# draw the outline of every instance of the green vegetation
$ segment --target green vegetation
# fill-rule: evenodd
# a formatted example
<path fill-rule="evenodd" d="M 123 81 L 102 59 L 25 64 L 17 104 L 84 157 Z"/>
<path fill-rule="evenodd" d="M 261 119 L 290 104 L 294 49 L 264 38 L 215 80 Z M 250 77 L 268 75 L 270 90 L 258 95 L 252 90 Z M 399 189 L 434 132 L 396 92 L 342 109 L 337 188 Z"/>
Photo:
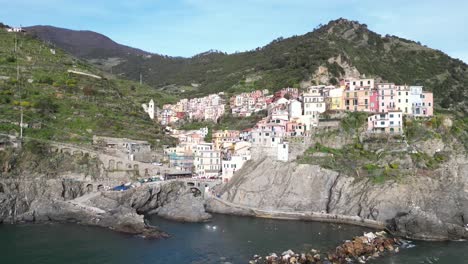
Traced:
<path fill-rule="evenodd" d="M 340 124 L 342 129 L 347 133 L 358 133 L 361 128 L 363 128 L 363 126 L 366 122 L 368 117 L 368 113 L 362 112 L 350 112 L 342 119 Z"/>
<path fill-rule="evenodd" d="M 219 119 L 217 123 L 207 121 L 201 122 L 188 122 L 183 124 L 179 126 L 179 129 L 186 130 L 192 130 L 199 129 L 204 127 L 208 127 L 210 131 L 213 130 L 242 130 L 255 127 L 256 123 L 266 116 L 266 111 L 261 111 L 249 117 L 235 117 L 230 113 L 225 115 Z"/>
<path fill-rule="evenodd" d="M 0 164 L 9 164 L 8 168 L 0 173 L 0 177 L 21 177 L 28 174 L 32 175 L 39 174 L 47 176 L 45 177 L 53 178 L 60 174 L 67 172 L 81 173 L 94 177 L 100 175 L 99 166 L 100 161 L 96 158 L 92 158 L 88 155 L 72 155 L 54 152 L 51 152 L 50 146 L 42 141 L 26 139 L 21 149 L 16 149 L 8 148 L 4 151 L 0 151 Z"/>
<path fill-rule="evenodd" d="M 404 120 L 405 128 L 405 134 L 407 139 L 410 143 L 415 142 L 432 139 L 440 139 L 447 143 L 459 142 L 461 146 L 463 146 L 465 150 L 468 150 L 468 118 L 463 113 L 451 112 L 446 111 L 444 114 L 438 113 L 430 119 L 421 119 L 407 118 Z"/>
<path fill-rule="evenodd" d="M 359 179 L 367 178 L 371 179 L 374 184 L 382 183 L 388 180 L 399 180 L 409 172 L 400 168 L 400 165 L 396 162 L 388 163 L 384 162 L 384 157 L 390 154 L 382 152 L 377 153 L 363 149 L 362 145 L 358 143 L 347 145 L 340 149 L 329 148 L 318 143 L 315 146 L 307 150 L 303 156 L 298 159 L 298 163 L 313 164 L 320 165 L 322 167 L 357 177 Z"/>
<path fill-rule="evenodd" d="M 468 66 L 458 59 L 453 59 L 440 51 L 431 49 L 412 41 L 393 36 L 381 36 L 369 30 L 366 25 L 340 19 L 318 28 L 311 33 L 284 39 L 279 37 L 268 45 L 254 50 L 229 55 L 221 52 L 209 52 L 188 59 L 157 56 L 147 59 L 140 56 L 130 59 L 116 67 L 120 71 L 126 73 L 128 77 L 138 80 L 142 69 L 146 81 L 161 88 L 178 86 L 182 88 L 173 90 L 174 93 L 180 93 L 183 88 L 195 83 L 199 84 L 198 88 L 188 90 L 184 89 L 184 96 L 204 95 L 215 92 L 239 92 L 266 88 L 273 91 L 285 87 L 297 87 L 301 81 L 306 80 L 316 83 L 311 77 L 320 66 L 326 66 L 331 76 L 330 83 L 335 83 L 344 74 L 343 63 L 347 63 L 357 68 L 359 72 L 369 77 L 380 77 L 387 81 L 400 84 L 421 85 L 434 92 L 435 102 L 444 108 L 461 109 L 466 111 L 468 94 L 465 88 L 468 84 Z M 330 58 L 340 58 L 341 63 L 329 62 Z"/>
<path fill-rule="evenodd" d="M 159 125 L 149 119 L 148 115 L 143 111 L 141 104 L 153 99 L 159 105 L 175 102 L 177 98 L 157 91 L 148 86 L 106 75 L 86 63 L 72 57 L 60 50 L 53 50 L 41 41 L 24 34 L 17 34 L 17 53 L 14 52 L 15 40 L 15 34 L 2 32 L 0 34 L 0 106 L 0 133 L 19 133 L 20 107 L 24 112 L 24 122 L 30 125 L 24 129 L 25 137 L 66 142 L 85 143 L 90 143 L 93 135 L 100 135 L 133 138 L 147 140 L 156 144 L 172 144 L 173 140 L 165 135 Z M 102 80 L 82 75 L 67 73 L 69 69 L 103 76 Z M 18 64 L 21 79 L 16 80 L 16 68 Z M 11 57 L 16 58 L 12 62 Z"/>

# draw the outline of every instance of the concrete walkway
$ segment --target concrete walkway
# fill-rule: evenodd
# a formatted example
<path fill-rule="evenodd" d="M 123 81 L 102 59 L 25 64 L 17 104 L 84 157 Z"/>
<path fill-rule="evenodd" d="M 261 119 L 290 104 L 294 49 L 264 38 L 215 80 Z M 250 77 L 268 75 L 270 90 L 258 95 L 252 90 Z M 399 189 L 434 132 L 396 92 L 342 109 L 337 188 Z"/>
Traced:
<path fill-rule="evenodd" d="M 87 201 L 91 200 L 91 199 L 101 195 L 101 193 L 99 192 L 93 192 L 95 193 L 90 193 L 77 198 L 76 199 L 67 201 L 68 203 L 72 205 L 80 208 L 84 210 L 90 211 L 99 214 L 103 214 L 107 212 L 99 208 L 91 206 L 86 204 Z"/>
<path fill-rule="evenodd" d="M 256 217 L 265 218 L 275 219 L 296 220 L 300 220 L 324 222 L 347 224 L 355 225 L 378 229 L 384 229 L 387 225 L 383 222 L 367 219 L 362 218 L 358 216 L 352 216 L 336 214 L 332 214 L 308 211 L 291 211 L 269 210 L 262 209 L 241 205 L 235 204 L 224 200 L 215 196 L 208 192 L 206 198 L 222 204 L 222 205 L 242 211 L 249 215 Z"/>

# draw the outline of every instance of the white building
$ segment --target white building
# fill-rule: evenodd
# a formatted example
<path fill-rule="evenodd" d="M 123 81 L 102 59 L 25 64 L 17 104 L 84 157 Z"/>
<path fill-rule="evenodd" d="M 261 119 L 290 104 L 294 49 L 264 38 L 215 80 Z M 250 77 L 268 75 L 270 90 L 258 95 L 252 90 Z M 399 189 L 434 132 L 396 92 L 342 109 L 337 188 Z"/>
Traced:
<path fill-rule="evenodd" d="M 300 102 L 296 100 L 291 100 L 288 107 L 289 117 L 289 119 L 293 118 L 297 118 L 301 116 L 302 116 L 302 106 L 301 102 Z"/>
<path fill-rule="evenodd" d="M 320 89 L 312 87 L 308 89 L 308 92 L 303 94 L 303 103 L 304 115 L 311 115 L 315 112 L 322 113 L 326 111 L 326 105 L 324 97 L 320 90 Z"/>
<path fill-rule="evenodd" d="M 23 32 L 25 31 L 21 28 L 23 27 L 13 27 L 11 28 L 7 28 L 7 32 Z"/>
<path fill-rule="evenodd" d="M 233 155 L 226 159 L 222 159 L 222 178 L 223 182 L 228 182 L 232 177 L 236 171 L 240 170 L 247 161 L 251 159 L 250 150 L 249 153 L 241 153 Z"/>
<path fill-rule="evenodd" d="M 288 142 L 284 142 L 280 144 L 278 144 L 277 149 L 277 160 L 282 161 L 288 161 L 289 159 L 289 146 Z"/>
<path fill-rule="evenodd" d="M 401 134 L 403 133 L 403 111 L 390 111 L 388 112 L 375 114 L 368 117 L 368 132 L 373 133 Z"/>
<path fill-rule="evenodd" d="M 151 99 L 148 105 L 144 104 L 142 104 L 142 106 L 144 110 L 149 116 L 152 120 L 154 119 L 155 115 L 155 107 L 153 99 Z"/>
<path fill-rule="evenodd" d="M 373 79 L 349 79 L 351 80 L 346 80 L 345 83 L 347 87 L 351 92 L 360 88 L 374 88 L 375 82 L 375 80 Z"/>
<path fill-rule="evenodd" d="M 221 171 L 221 156 L 219 151 L 214 150 L 214 146 L 213 143 L 203 143 L 197 145 L 194 151 L 194 162 L 193 160 L 195 174 L 199 177 L 218 177 Z"/>

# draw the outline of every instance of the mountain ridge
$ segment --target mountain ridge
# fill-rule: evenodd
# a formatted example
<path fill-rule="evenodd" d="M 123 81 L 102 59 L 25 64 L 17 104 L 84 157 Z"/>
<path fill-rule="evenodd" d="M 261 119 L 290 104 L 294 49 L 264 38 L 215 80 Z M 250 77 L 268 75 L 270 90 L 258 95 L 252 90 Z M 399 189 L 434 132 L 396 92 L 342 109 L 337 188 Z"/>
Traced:
<path fill-rule="evenodd" d="M 152 53 L 118 43 L 103 34 L 89 30 L 74 30 L 47 25 L 34 25 L 36 26 L 25 27 L 24 29 L 31 34 L 47 42 L 49 42 L 60 47 L 65 46 L 65 50 L 69 51 L 72 55 L 83 58 L 95 58 L 96 55 L 101 55 L 96 51 L 101 51 L 107 49 L 109 53 L 101 54 L 104 56 L 113 56 L 125 54 L 132 54 L 141 56 L 148 55 L 153 55 Z"/>
<path fill-rule="evenodd" d="M 205 52 L 190 58 L 173 57 L 160 55 L 144 56 L 128 56 L 112 64 L 112 71 L 133 80 L 138 80 L 143 76 L 143 81 L 161 90 L 187 97 L 200 96 L 215 92 L 222 92 L 234 93 L 263 88 L 275 90 L 288 86 L 299 87 L 305 85 L 325 83 L 337 83 L 338 79 L 363 75 L 385 81 L 405 84 L 423 85 L 435 93 L 436 103 L 443 108 L 454 108 L 466 111 L 468 93 L 464 87 L 468 86 L 468 65 L 461 60 L 452 58 L 441 51 L 432 49 L 411 40 L 389 35 L 383 36 L 368 29 L 367 25 L 351 20 L 340 18 L 318 27 L 312 32 L 287 38 L 278 38 L 266 45 L 249 51 L 230 54 L 219 52 Z M 91 61 L 99 65 L 103 61 Z"/>

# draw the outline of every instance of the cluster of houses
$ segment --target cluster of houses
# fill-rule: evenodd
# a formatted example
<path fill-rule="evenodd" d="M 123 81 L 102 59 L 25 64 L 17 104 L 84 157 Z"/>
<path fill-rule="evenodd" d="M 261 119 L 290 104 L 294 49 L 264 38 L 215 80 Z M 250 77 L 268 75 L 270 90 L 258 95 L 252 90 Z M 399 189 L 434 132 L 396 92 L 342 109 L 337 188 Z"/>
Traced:
<path fill-rule="evenodd" d="M 172 136 L 178 139 L 178 144 L 176 147 L 166 148 L 165 152 L 170 167 L 185 172 L 193 173 L 197 177 L 210 179 L 222 177 L 223 181 L 228 181 L 236 171 L 242 167 L 246 161 L 251 160 L 251 143 L 240 139 L 240 131 L 215 131 L 212 136 L 213 142 L 205 142 L 205 138 L 208 133 L 208 128 L 205 127 L 198 130 L 184 131 L 168 128 Z"/>
<path fill-rule="evenodd" d="M 7 27 L 5 28 L 7 32 L 25 32 L 25 30 L 21 27 Z"/>
<path fill-rule="evenodd" d="M 267 109 L 268 104 L 270 104 L 273 100 L 273 96 L 268 96 L 269 92 L 266 88 L 265 90 L 258 90 L 248 93 L 243 93 L 230 97 L 230 105 L 233 116 L 246 117 L 250 116 L 254 113 L 262 111 Z"/>
<path fill-rule="evenodd" d="M 212 121 L 216 122 L 225 112 L 225 100 L 221 97 L 222 93 L 218 94 L 212 94 L 201 98 L 183 99 L 174 104 L 165 104 L 162 109 L 156 108 L 153 100 L 150 101 L 148 105 L 144 104 L 142 106 L 151 119 L 156 119 L 161 125 L 168 125 L 176 123 L 182 120 L 189 121 Z"/>
<path fill-rule="evenodd" d="M 396 85 L 392 83 L 376 83 L 374 79 L 350 79 L 341 81 L 338 86 L 324 85 L 312 86 L 305 89 L 291 88 L 285 88 L 270 95 L 267 90 L 259 90 L 249 93 L 244 93 L 229 98 L 233 115 L 245 117 L 262 110 L 267 111 L 267 116 L 259 121 L 254 127 L 242 131 L 228 130 L 212 131 L 212 142 L 204 141 L 209 132 L 207 128 L 189 131 L 180 131 L 167 127 L 171 135 L 179 140 L 178 146 L 165 150 L 170 166 L 182 171 L 192 172 L 199 177 L 222 177 L 225 182 L 249 160 L 258 153 L 282 161 L 289 161 L 289 143 L 291 138 L 298 137 L 309 137 L 313 135 L 314 131 L 320 124 L 320 117 L 322 113 L 345 112 L 369 112 L 367 128 L 367 132 L 371 134 L 393 134 L 397 135 L 403 133 L 403 116 L 424 117 L 429 117 L 433 115 L 433 96 L 431 92 L 424 91 L 422 86 Z M 190 110 L 180 105 L 187 105 L 188 100 L 182 100 L 177 104 L 166 109 L 185 112 Z M 213 106 L 213 101 L 202 106 L 209 108 Z M 220 95 L 211 95 L 204 98 L 212 98 Z M 195 114 L 203 110 L 197 108 Z"/>

